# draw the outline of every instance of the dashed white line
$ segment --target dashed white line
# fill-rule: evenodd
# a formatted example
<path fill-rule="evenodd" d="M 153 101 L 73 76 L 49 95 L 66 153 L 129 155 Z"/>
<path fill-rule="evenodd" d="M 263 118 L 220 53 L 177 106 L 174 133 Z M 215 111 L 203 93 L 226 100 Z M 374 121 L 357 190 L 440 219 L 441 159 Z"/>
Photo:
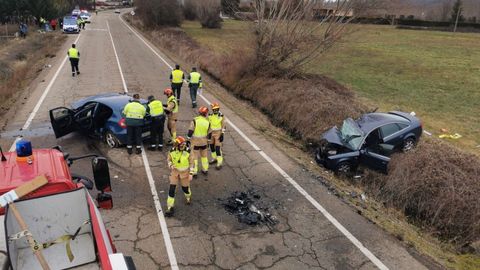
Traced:
<path fill-rule="evenodd" d="M 22 128 L 22 130 L 24 130 L 28 129 L 39 110 L 45 99 L 51 89 L 59 74 L 66 62 L 68 58 L 66 55 L 64 59 L 56 71 L 54 75 L 45 89 L 42 94 L 40 98 L 37 102 L 33 110 L 30 114 Z M 22 137 L 17 137 L 11 146 L 9 151 L 14 151 L 15 149 L 16 144 L 21 138 Z M 78 41 L 81 35 L 82 34 L 78 34 L 77 38 L 75 39 L 74 44 L 77 44 Z"/>
<path fill-rule="evenodd" d="M 171 240 L 166 222 L 160 202 L 157 190 L 156 189 L 155 182 L 151 170 L 148 159 L 146 154 L 145 149 L 142 149 L 142 158 L 144 165 L 153 199 L 161 229 L 170 264 L 171 270 L 177 270 L 179 269 L 177 261 Z M 129 92 L 124 78 L 120 62 L 115 47 L 114 41 L 110 31 L 109 25 L 107 20 L 108 32 L 110 36 L 111 40 L 118 66 L 122 79 L 125 94 Z"/>
<path fill-rule="evenodd" d="M 301 194 L 318 210 L 349 240 L 375 265 L 380 269 L 384 270 L 388 270 L 388 267 L 382 262 L 369 250 L 334 217 L 304 189 L 291 177 L 259 147 L 232 122 L 227 118 L 227 123 L 243 138 L 268 162 L 296 189 Z M 119 16 L 120 20 L 158 57 L 172 70 L 172 66 L 159 54 L 134 30 Z M 210 104 L 212 103 L 202 95 L 199 96 L 207 103 Z"/>

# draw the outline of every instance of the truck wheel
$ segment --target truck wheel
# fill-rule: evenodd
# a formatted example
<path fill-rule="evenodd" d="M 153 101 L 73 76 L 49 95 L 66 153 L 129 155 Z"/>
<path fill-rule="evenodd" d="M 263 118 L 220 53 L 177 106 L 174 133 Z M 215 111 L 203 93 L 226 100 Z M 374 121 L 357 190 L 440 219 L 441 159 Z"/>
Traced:
<path fill-rule="evenodd" d="M 106 131 L 104 135 L 104 140 L 108 147 L 113 148 L 119 147 L 121 145 L 119 141 L 114 134 L 110 131 Z"/>

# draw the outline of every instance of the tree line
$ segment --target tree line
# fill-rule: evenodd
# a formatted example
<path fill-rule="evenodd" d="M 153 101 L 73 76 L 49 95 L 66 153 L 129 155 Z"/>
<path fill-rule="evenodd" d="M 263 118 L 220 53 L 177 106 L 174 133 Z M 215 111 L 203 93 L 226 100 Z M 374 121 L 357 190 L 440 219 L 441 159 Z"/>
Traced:
<path fill-rule="evenodd" d="M 94 0 L 0 0 L 0 22 L 5 23 L 17 23 L 20 21 L 30 21 L 35 20 L 38 22 L 41 17 L 47 19 L 57 18 L 69 14 L 77 5 L 83 8 L 92 6 Z"/>

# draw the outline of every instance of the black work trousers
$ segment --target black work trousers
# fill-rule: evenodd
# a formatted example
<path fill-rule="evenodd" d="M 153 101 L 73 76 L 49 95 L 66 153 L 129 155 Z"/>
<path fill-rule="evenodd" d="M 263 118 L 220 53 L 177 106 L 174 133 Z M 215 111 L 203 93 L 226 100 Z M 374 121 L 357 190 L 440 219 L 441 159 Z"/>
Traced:
<path fill-rule="evenodd" d="M 165 115 L 164 115 L 159 116 L 150 118 L 152 119 L 150 131 L 151 131 L 150 136 L 151 136 L 150 141 L 151 146 L 154 147 L 159 146 L 163 146 L 163 135 L 164 131 Z"/>
<path fill-rule="evenodd" d="M 127 146 L 128 148 L 132 148 L 133 145 L 136 145 L 137 148 L 140 148 L 142 144 L 142 126 L 127 126 Z"/>
<path fill-rule="evenodd" d="M 183 85 L 183 83 L 172 83 L 171 86 L 172 89 L 175 97 L 178 99 L 176 100 L 180 100 L 181 90 L 181 89 Z"/>
<path fill-rule="evenodd" d="M 192 106 L 195 107 L 196 107 L 197 101 L 196 102 L 197 93 L 199 86 L 199 84 L 191 84 L 189 85 L 190 89 L 190 95 L 192 103 Z"/>
<path fill-rule="evenodd" d="M 79 62 L 79 58 L 69 58 L 70 60 L 72 70 L 72 74 L 77 73 L 79 73 L 79 67 L 78 69 Z"/>

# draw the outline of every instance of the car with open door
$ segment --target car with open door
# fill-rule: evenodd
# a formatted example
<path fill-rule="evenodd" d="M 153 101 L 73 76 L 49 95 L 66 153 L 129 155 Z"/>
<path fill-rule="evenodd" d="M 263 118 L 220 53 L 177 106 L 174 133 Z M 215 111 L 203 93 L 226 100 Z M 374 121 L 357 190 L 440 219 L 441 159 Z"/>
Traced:
<path fill-rule="evenodd" d="M 422 133 L 422 125 L 418 118 L 412 113 L 394 111 L 386 113 L 368 113 L 355 120 L 349 118 L 344 121 L 341 128 L 333 127 L 322 135 L 321 141 L 315 156 L 317 162 L 338 173 L 344 174 L 348 174 L 356 170 L 358 166 L 362 165 L 372 169 L 386 173 L 391 154 L 401 151 L 406 152 L 414 148 Z"/>
<path fill-rule="evenodd" d="M 56 138 L 59 138 L 76 131 L 104 141 L 109 147 L 113 148 L 118 147 L 127 143 L 127 133 L 125 119 L 122 113 L 124 107 L 132 100 L 131 96 L 115 93 L 106 93 L 84 98 L 73 103 L 71 108 L 60 107 L 50 110 L 50 119 Z M 150 135 L 150 117 L 147 115 L 143 129 L 142 138 L 147 139 Z M 140 102 L 146 106 L 147 101 L 142 99 Z"/>

